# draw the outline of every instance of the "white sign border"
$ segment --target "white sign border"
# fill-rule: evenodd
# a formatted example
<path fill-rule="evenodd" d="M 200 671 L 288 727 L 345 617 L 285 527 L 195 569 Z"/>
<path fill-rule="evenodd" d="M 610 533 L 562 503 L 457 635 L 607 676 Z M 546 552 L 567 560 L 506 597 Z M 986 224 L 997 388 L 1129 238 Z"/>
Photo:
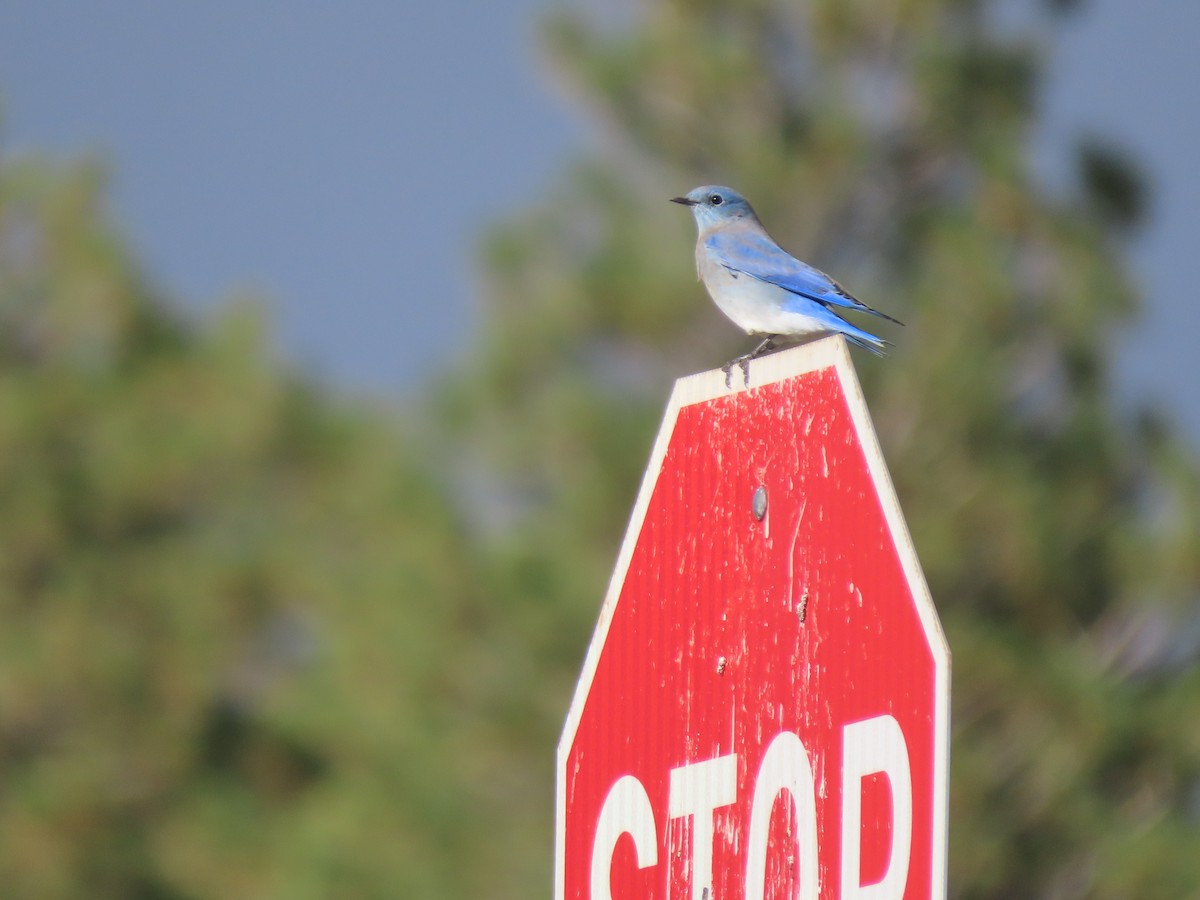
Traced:
<path fill-rule="evenodd" d="M 748 384 L 744 386 L 741 369 L 734 368 L 729 388 L 724 370 L 716 369 L 676 379 L 643 477 L 592 638 L 567 713 L 556 756 L 555 900 L 565 900 L 565 836 L 567 761 L 639 535 L 681 408 L 833 366 L 837 372 L 864 455 L 935 662 L 933 812 L 931 898 L 945 898 L 947 887 L 948 805 L 951 655 L 903 515 L 844 338 L 833 336 L 765 356 L 749 363 Z"/>

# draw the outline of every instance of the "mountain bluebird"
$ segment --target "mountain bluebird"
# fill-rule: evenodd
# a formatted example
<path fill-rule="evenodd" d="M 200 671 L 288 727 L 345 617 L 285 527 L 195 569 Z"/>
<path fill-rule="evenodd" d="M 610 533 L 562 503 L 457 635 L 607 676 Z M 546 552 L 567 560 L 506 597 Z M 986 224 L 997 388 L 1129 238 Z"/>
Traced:
<path fill-rule="evenodd" d="M 699 231 L 696 252 L 697 272 L 719 310 L 751 336 L 764 336 L 764 340 L 752 351 L 722 366 L 729 387 L 732 368 L 738 364 L 748 387 L 750 360 L 782 343 L 791 343 L 826 334 L 842 334 L 848 341 L 879 356 L 890 343 L 845 321 L 834 308 L 868 313 L 903 325 L 897 320 L 860 302 L 826 274 L 787 254 L 768 234 L 747 201 L 731 188 L 710 185 L 695 188 L 685 196 L 671 199 L 692 209 Z"/>

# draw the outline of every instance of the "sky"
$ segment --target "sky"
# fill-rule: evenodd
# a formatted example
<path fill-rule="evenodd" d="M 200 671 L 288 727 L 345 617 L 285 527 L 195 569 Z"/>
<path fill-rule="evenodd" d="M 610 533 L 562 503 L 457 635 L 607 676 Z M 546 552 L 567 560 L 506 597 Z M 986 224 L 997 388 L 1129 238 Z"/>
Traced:
<path fill-rule="evenodd" d="M 1142 4 L 1121 0 L 1088 0 L 1080 13 L 1066 22 L 1047 86 L 1042 130 L 1038 137 L 1038 168 L 1051 179 L 1061 176 L 1068 152 L 1082 133 L 1100 134 L 1130 152 L 1149 177 L 1152 189 L 1150 220 L 1133 245 L 1132 264 L 1144 294 L 1143 316 L 1117 346 L 1119 394 L 1125 402 L 1149 402 L 1169 410 L 1195 446 L 1200 444 L 1200 360 L 1195 349 L 1195 336 L 1200 333 L 1200 304 L 1193 292 L 1200 283 L 1200 255 L 1196 246 L 1200 229 L 1200 118 L 1197 114 L 1197 87 L 1200 83 L 1200 4 L 1186 0 L 1151 0 Z"/>
<path fill-rule="evenodd" d="M 415 394 L 429 376 L 468 354 L 477 327 L 475 247 L 484 228 L 535 203 L 594 138 L 594 131 L 557 93 L 537 51 L 536 13 L 578 0 L 446 0 L 436 3 L 351 2 L 336 7 L 271 0 L 167 4 L 146 0 L 18 0 L 0 5 L 0 149 L 51 153 L 64 159 L 99 156 L 110 168 L 114 212 L 153 281 L 201 317 L 236 293 L 267 299 L 282 356 L 352 390 L 399 396 Z M 1145 315 L 1117 345 L 1119 395 L 1123 402 L 1148 400 L 1169 410 L 1196 444 L 1200 442 L 1200 395 L 1192 336 L 1200 331 L 1200 306 L 1189 293 L 1200 277 L 1193 213 L 1200 208 L 1200 121 L 1190 100 L 1200 79 L 1200 4 L 1175 1 L 1090 0 L 1061 26 L 1044 98 L 1034 166 L 1050 181 L 1065 179 L 1072 148 L 1083 133 L 1105 135 L 1137 157 L 1155 185 L 1151 222 L 1134 243 L 1133 264 L 1146 292 Z M 688 186 L 664 185 L 665 198 Z"/>

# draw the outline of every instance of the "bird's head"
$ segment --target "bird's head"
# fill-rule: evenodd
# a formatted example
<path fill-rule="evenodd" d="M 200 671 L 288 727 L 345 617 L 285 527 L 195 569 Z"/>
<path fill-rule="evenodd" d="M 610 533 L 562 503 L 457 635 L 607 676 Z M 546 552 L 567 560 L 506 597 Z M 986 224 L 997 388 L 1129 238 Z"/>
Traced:
<path fill-rule="evenodd" d="M 690 207 L 701 230 L 722 223 L 738 219 L 757 221 L 757 217 L 747 200 L 731 188 L 714 185 L 704 185 L 696 188 L 681 197 L 672 198 L 672 201 Z"/>

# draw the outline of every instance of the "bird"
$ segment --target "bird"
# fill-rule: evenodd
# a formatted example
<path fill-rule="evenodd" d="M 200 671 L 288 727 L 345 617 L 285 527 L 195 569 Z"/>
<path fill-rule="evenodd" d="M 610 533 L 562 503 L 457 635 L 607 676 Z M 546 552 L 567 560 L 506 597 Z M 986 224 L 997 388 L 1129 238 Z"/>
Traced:
<path fill-rule="evenodd" d="M 839 314 L 840 310 L 862 312 L 902 325 L 898 320 L 861 302 L 825 273 L 789 255 L 768 233 L 747 200 L 731 188 L 706 184 L 670 201 L 690 207 L 699 230 L 695 253 L 697 273 L 718 309 L 744 332 L 764 338 L 752 351 L 723 365 L 727 387 L 731 387 L 731 373 L 734 366 L 742 368 L 744 384 L 749 387 L 749 361 L 785 343 L 795 343 L 826 334 L 841 334 L 851 343 L 882 357 L 891 343 L 852 324 Z"/>

